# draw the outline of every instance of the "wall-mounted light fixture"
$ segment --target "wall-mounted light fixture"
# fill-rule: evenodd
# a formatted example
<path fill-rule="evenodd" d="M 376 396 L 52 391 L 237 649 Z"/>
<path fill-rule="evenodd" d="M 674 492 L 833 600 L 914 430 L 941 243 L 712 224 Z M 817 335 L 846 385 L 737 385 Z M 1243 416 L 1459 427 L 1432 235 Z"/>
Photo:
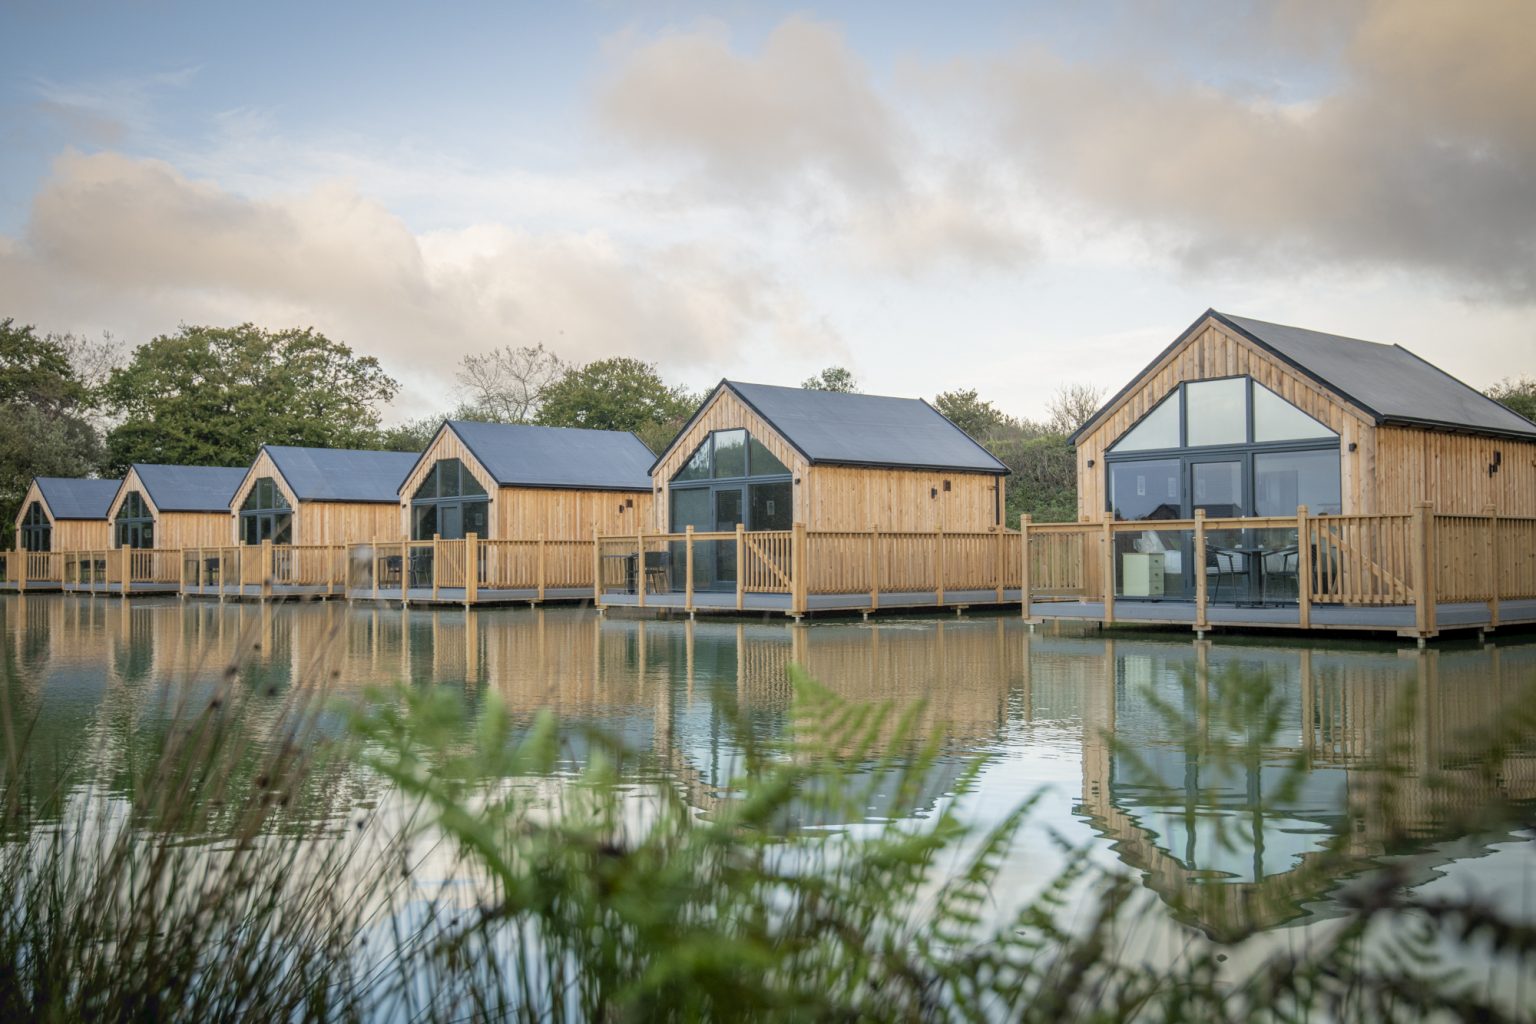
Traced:
<path fill-rule="evenodd" d="M 1088 459 L 1085 465 L 1089 468 L 1093 468 L 1095 465 L 1095 459 Z"/>
<path fill-rule="evenodd" d="M 1502 460 L 1501 451 L 1495 449 L 1492 454 L 1492 459 L 1488 468 L 1488 474 L 1490 477 L 1499 471 Z"/>
<path fill-rule="evenodd" d="M 943 481 L 942 488 L 945 493 L 951 492 L 951 481 L 947 479 Z"/>
<path fill-rule="evenodd" d="M 930 497 L 933 499 L 937 499 L 938 491 L 937 487 L 930 487 Z"/>
<path fill-rule="evenodd" d="M 634 506 L 634 502 L 633 498 L 626 498 L 625 502 L 625 506 L 631 508 Z"/>
<path fill-rule="evenodd" d="M 1355 452 L 1358 446 L 1356 442 L 1350 442 L 1348 445 L 1348 452 Z"/>

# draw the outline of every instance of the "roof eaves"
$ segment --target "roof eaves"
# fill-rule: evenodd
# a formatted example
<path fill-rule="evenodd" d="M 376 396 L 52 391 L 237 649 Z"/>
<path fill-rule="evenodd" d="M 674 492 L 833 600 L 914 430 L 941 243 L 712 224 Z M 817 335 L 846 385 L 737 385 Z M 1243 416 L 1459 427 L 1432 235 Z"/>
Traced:
<path fill-rule="evenodd" d="M 1530 425 L 1532 434 L 1536 434 L 1536 423 L 1523 415 L 1466 383 L 1438 366 L 1429 362 L 1410 350 L 1394 343 L 1394 347 L 1399 349 L 1412 358 L 1480 396 L 1487 401 L 1512 414 L 1521 420 Z M 1514 430 L 1513 436 L 1529 436 Z M 1501 428 L 1485 428 L 1494 432 Z"/>
<path fill-rule="evenodd" d="M 1530 432 L 1525 432 L 1468 424 L 1398 415 L 1385 416 L 1380 422 L 1383 425 L 1401 426 L 1463 435 L 1505 439 L 1536 443 L 1536 424 Z"/>
<path fill-rule="evenodd" d="M 969 441 L 989 459 L 999 466 L 1004 474 L 1012 473 L 1005 464 L 979 441 L 952 421 L 919 395 L 918 400 L 953 429 L 959 433 Z"/>

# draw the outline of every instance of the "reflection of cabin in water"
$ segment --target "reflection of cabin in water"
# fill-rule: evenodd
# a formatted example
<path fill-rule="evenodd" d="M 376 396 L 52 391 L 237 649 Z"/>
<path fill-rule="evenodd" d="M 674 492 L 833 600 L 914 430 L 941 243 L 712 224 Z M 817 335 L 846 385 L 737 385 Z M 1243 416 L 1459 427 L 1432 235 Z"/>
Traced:
<path fill-rule="evenodd" d="M 651 469 L 657 498 L 656 529 L 676 534 L 691 526 L 697 531 L 786 530 L 801 522 L 811 530 L 984 531 L 1002 524 L 1004 465 L 923 400 L 761 385 L 722 380 Z"/>
<path fill-rule="evenodd" d="M 594 531 L 616 533 L 638 530 L 649 520 L 651 451 L 633 434 L 627 432 L 447 420 L 420 457 L 412 456 L 398 484 L 399 519 L 394 527 L 413 540 L 459 540 L 472 533 L 482 540 L 591 540 Z"/>
<path fill-rule="evenodd" d="M 108 515 L 112 524 L 111 547 L 118 548 L 175 550 L 183 548 L 220 546 L 228 542 L 231 497 L 247 472 L 242 468 L 186 466 L 134 463 L 116 491 Z"/>
<path fill-rule="evenodd" d="M 382 539 L 400 540 L 401 530 L 397 504 L 399 483 L 418 458 L 414 453 L 313 448 L 265 445 L 235 492 L 230 507 L 235 519 L 233 538 L 236 544 L 258 545 L 267 540 L 276 545 L 338 545 Z"/>
<path fill-rule="evenodd" d="M 116 480 L 39 477 L 33 480 L 24 498 L 16 520 L 17 550 L 35 552 L 87 550 L 108 548 L 110 536 L 108 512 L 119 484 Z"/>

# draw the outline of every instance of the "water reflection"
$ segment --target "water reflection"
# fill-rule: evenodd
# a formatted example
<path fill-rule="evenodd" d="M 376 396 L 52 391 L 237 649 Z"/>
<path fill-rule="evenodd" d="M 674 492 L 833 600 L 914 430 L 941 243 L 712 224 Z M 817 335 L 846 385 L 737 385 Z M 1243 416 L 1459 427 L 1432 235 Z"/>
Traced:
<path fill-rule="evenodd" d="M 1134 871 L 1181 917 L 1217 937 L 1330 913 L 1330 892 L 1368 860 L 1431 848 L 1431 841 L 1484 828 L 1469 812 L 1536 799 L 1536 748 L 1526 736 L 1492 763 L 1486 755 L 1488 728 L 1529 695 L 1536 668 L 1536 644 L 1420 652 L 1389 648 L 1192 642 L 1176 637 L 1117 638 L 1057 626 L 1032 633 L 1014 617 L 814 625 L 604 619 L 580 609 L 404 610 L 336 603 L 274 606 L 39 595 L 0 600 L 8 679 L 4 694 L 17 720 L 32 723 L 28 759 L 44 790 L 91 767 L 129 774 L 171 717 L 170 691 L 211 687 L 230 664 L 257 706 L 305 689 L 356 697 L 372 682 L 458 688 L 473 705 L 492 689 L 520 716 L 549 708 L 573 725 L 599 727 L 641 754 L 631 771 L 676 784 L 704 813 L 725 797 L 747 745 L 784 736 L 792 717 L 787 666 L 796 662 L 846 699 L 924 702 L 919 724 L 948 730 L 953 748 L 906 806 L 872 803 L 868 814 L 922 817 L 951 793 L 971 751 L 995 758 L 972 810 L 981 819 L 996 817 L 1037 786 L 1055 783 L 1071 800 L 1045 804 L 1044 827 L 1093 843 Z M 316 817 L 336 817 L 377 796 L 373 780 L 349 774 L 314 796 Z M 1020 876 L 1038 868 L 1039 840 L 1018 854 Z M 1420 865 L 1427 876 L 1451 867 L 1447 855 Z M 585 756 L 577 729 L 567 745 L 573 763 Z M 1258 676 L 1268 681 L 1258 701 L 1242 688 Z"/>

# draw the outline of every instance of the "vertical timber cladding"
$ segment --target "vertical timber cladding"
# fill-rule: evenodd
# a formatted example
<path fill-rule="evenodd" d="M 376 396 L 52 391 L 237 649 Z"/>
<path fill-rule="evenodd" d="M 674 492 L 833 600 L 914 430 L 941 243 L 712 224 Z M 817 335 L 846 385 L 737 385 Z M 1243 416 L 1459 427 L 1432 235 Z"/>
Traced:
<path fill-rule="evenodd" d="M 20 544 L 20 527 L 22 519 L 34 501 L 40 503 L 51 524 L 50 548 L 54 551 L 74 551 L 106 549 L 110 546 L 110 519 L 57 519 L 37 484 L 34 480 L 29 486 L 13 524 L 17 531 L 16 545 Z"/>
<path fill-rule="evenodd" d="M 1342 503 L 1345 514 L 1407 513 L 1409 507 L 1378 508 L 1378 466 L 1390 466 L 1377 452 L 1377 430 L 1373 418 L 1208 316 L 1190 332 L 1188 339 L 1149 368 L 1137 387 L 1118 401 L 1091 432 L 1081 438 L 1077 447 L 1079 521 L 1100 522 L 1106 517 L 1106 471 L 1103 452 L 1182 382 L 1247 375 L 1340 434 Z"/>
<path fill-rule="evenodd" d="M 594 529 L 604 534 L 625 534 L 652 527 L 652 495 L 644 491 L 612 491 L 541 487 L 501 487 L 454 430 L 445 426 L 440 430 L 400 489 L 400 502 L 392 529 L 402 531 L 395 539 L 409 536 L 412 497 L 436 463 L 445 459 L 459 459 L 488 494 L 490 539 L 533 540 L 541 535 L 548 540 L 591 540 Z"/>
<path fill-rule="evenodd" d="M 820 464 L 810 467 L 796 514 L 803 514 L 809 529 L 864 531 L 877 527 L 888 531 L 920 531 L 983 532 L 998 526 L 996 487 L 1004 478 L 998 475 L 939 470 L 914 470 Z"/>
<path fill-rule="evenodd" d="M 108 547 L 116 546 L 113 527 L 118 511 L 130 492 L 136 491 L 141 495 L 154 521 L 154 548 L 158 550 L 221 546 L 227 544 L 230 514 L 228 510 L 196 512 L 162 512 L 134 468 L 130 467 L 107 513 Z"/>
<path fill-rule="evenodd" d="M 263 450 L 252 465 L 231 503 L 225 543 L 240 544 L 239 510 L 258 480 L 264 477 L 271 477 L 282 495 L 294 511 L 292 545 L 327 545 L 368 542 L 376 538 L 398 541 L 405 536 L 401 531 L 399 510 L 394 502 L 322 501 L 300 501 L 267 452 Z"/>
<path fill-rule="evenodd" d="M 1536 443 L 1506 438 L 1485 437 L 1385 425 L 1377 430 L 1379 511 L 1407 510 L 1418 501 L 1431 501 L 1438 512 L 1456 514 L 1478 514 L 1491 504 L 1504 516 L 1536 516 Z M 1498 452 L 1498 470 L 1489 471 Z"/>
<path fill-rule="evenodd" d="M 825 528 L 810 520 L 806 490 L 811 484 L 808 461 L 772 427 L 739 399 L 735 393 L 720 386 L 688 430 L 673 441 L 652 473 L 655 498 L 654 527 L 659 533 L 668 531 L 670 502 L 669 483 L 711 431 L 744 428 L 792 471 L 794 483 L 794 521 L 806 523 L 812 529 Z"/>

